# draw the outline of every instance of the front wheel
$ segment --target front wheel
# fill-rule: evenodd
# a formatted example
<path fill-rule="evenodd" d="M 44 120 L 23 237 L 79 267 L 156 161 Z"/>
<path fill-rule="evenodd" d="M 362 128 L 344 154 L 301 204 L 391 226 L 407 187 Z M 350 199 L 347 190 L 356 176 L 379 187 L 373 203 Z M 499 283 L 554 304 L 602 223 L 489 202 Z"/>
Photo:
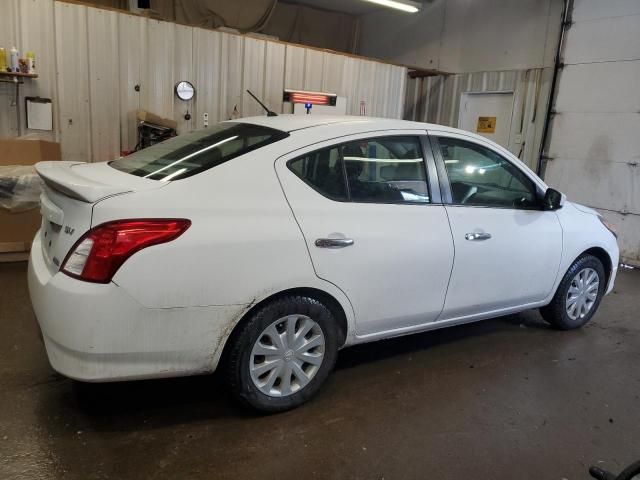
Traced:
<path fill-rule="evenodd" d="M 338 348 L 338 334 L 334 317 L 326 306 L 314 299 L 302 296 L 287 296 L 267 304 L 254 313 L 231 340 L 225 368 L 229 387 L 234 396 L 247 406 L 267 412 L 277 412 L 297 407 L 312 397 L 326 380 L 336 361 Z"/>
<path fill-rule="evenodd" d="M 566 330 L 578 328 L 586 324 L 594 315 L 599 305 L 605 290 L 605 274 L 603 264 L 598 258 L 591 255 L 583 255 L 574 262 L 564 276 L 550 304 L 540 309 L 543 318 L 553 326 L 559 329 Z"/>

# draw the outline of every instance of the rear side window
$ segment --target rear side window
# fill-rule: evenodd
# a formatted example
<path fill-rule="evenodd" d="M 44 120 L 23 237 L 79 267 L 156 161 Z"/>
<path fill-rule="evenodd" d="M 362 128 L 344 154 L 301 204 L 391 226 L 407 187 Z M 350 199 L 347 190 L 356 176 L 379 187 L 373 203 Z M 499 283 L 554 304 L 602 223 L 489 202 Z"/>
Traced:
<path fill-rule="evenodd" d="M 183 179 L 214 167 L 242 155 L 287 137 L 289 133 L 257 125 L 238 123 L 221 123 L 212 127 L 181 135 L 110 163 L 113 168 L 136 176 L 163 181 Z"/>
<path fill-rule="evenodd" d="M 315 152 L 289 162 L 289 167 L 295 174 L 320 193 L 333 200 L 369 203 L 428 203 L 430 200 L 422 151 L 419 139 L 415 137 L 387 137 L 382 138 L 358 140 Z"/>
<path fill-rule="evenodd" d="M 294 160 L 289 163 L 289 167 L 295 174 L 320 193 L 332 199 L 340 201 L 348 201 L 343 163 L 338 147 L 318 151 Z"/>

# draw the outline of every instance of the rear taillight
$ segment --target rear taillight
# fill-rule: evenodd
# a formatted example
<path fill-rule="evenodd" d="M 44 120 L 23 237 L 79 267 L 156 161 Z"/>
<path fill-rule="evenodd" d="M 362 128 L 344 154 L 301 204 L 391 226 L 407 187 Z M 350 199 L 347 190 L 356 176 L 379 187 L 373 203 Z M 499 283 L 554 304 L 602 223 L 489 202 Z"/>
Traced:
<path fill-rule="evenodd" d="M 88 231 L 72 248 L 62 264 L 61 271 L 72 277 L 91 282 L 102 283 L 108 283 L 122 264 L 135 253 L 147 247 L 168 242 L 177 238 L 189 228 L 191 221 L 184 219 L 138 219 L 114 221 L 102 224 Z"/>

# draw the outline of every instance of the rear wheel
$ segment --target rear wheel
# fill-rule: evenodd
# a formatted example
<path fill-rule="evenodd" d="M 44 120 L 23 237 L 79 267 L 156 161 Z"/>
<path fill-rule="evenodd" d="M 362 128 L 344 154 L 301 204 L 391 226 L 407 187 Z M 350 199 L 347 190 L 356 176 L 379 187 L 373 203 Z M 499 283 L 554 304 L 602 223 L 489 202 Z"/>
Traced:
<path fill-rule="evenodd" d="M 336 361 L 338 348 L 338 334 L 335 320 L 329 309 L 315 299 L 302 296 L 287 296 L 266 304 L 251 316 L 232 339 L 225 367 L 230 391 L 245 405 L 267 412 L 277 412 L 297 407 L 308 400 L 317 392 L 328 376 Z"/>
<path fill-rule="evenodd" d="M 550 304 L 540 309 L 543 318 L 556 328 L 564 330 L 579 328 L 588 322 L 594 315 L 599 305 L 605 290 L 605 273 L 601 260 L 591 255 L 583 255 L 574 262 L 564 276 Z"/>

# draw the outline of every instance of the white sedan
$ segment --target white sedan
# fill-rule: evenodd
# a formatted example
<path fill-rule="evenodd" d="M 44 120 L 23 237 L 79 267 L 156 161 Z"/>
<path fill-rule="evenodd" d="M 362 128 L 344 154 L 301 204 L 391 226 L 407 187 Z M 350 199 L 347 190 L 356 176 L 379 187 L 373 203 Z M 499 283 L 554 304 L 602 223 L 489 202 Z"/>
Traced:
<path fill-rule="evenodd" d="M 594 210 L 565 200 L 505 149 L 477 135 L 438 125 L 359 117 L 303 116 L 282 115 L 239 119 L 180 136 L 116 161 L 102 163 L 42 162 L 36 167 L 46 186 L 41 198 L 42 226 L 33 243 L 29 267 L 29 289 L 52 367 L 65 376 L 84 381 L 110 381 L 197 374 L 223 369 L 231 392 L 245 404 L 267 411 L 280 411 L 302 404 L 321 387 L 335 363 L 338 350 L 344 346 L 445 327 L 536 308 L 553 327 L 572 330 L 591 320 L 603 296 L 613 288 L 619 253 L 614 231 Z"/>

